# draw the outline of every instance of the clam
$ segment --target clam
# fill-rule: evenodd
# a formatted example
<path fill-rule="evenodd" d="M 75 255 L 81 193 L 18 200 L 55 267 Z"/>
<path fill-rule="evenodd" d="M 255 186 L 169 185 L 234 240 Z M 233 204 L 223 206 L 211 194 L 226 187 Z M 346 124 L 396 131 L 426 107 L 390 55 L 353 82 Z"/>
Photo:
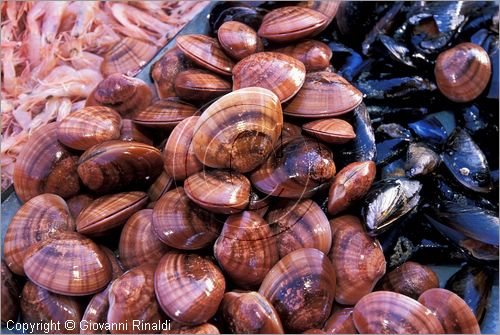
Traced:
<path fill-rule="evenodd" d="M 439 287 L 439 279 L 436 274 L 430 267 L 409 261 L 404 263 L 385 275 L 376 286 L 382 290 L 391 291 L 405 295 L 417 300 L 421 294 L 430 289 Z"/>
<path fill-rule="evenodd" d="M 23 268 L 27 250 L 32 245 L 49 238 L 62 231 L 74 231 L 76 227 L 74 221 L 64 200 L 59 196 L 52 194 L 43 194 L 33 198 L 28 201 L 17 211 L 7 228 L 4 241 L 4 259 L 10 270 L 19 275 L 24 275 Z"/>
<path fill-rule="evenodd" d="M 118 193 L 101 197 L 95 200 L 87 207 L 83 210 L 77 218 L 76 223 L 78 232 L 87 235 L 102 235 L 110 230 L 123 224 L 133 214 L 144 207 L 147 202 L 147 195 L 143 192 L 134 192 Z"/>
<path fill-rule="evenodd" d="M 169 248 L 159 240 L 154 232 L 152 224 L 152 209 L 143 209 L 132 215 L 124 226 L 120 236 L 119 249 L 120 259 L 126 269 L 130 269 L 140 265 L 151 263 L 156 265 Z"/>
<path fill-rule="evenodd" d="M 77 170 L 83 184 L 92 190 L 101 193 L 109 192 L 146 184 L 151 184 L 161 173 L 163 169 L 163 161 L 160 151 L 154 147 L 138 142 L 129 142 L 114 140 L 95 145 L 84 152 L 80 157 Z"/>
<path fill-rule="evenodd" d="M 356 329 L 360 333 L 370 333 L 375 334 L 379 333 L 402 334 L 406 333 L 409 334 L 440 334 L 445 333 L 440 322 L 429 309 L 417 301 L 399 293 L 384 291 L 377 291 L 369 294 L 365 296 L 355 305 L 353 313 L 353 318 Z"/>
<path fill-rule="evenodd" d="M 152 331 L 137 329 L 133 328 L 134 320 L 140 320 L 144 323 L 157 323 L 164 320 L 160 307 L 156 300 L 154 286 L 155 264 L 144 264 L 129 270 L 111 284 L 108 297 L 109 301 L 109 307 L 107 315 L 107 322 L 110 324 L 123 324 L 127 327 L 116 328 L 111 330 L 112 333 L 149 333 Z"/>
<path fill-rule="evenodd" d="M 71 333 L 78 334 L 80 329 L 79 325 L 83 312 L 83 307 L 81 303 L 77 298 L 53 293 L 41 287 L 36 285 L 30 281 L 27 281 L 22 291 L 20 306 L 23 320 L 28 324 L 45 324 L 48 331 L 47 333 L 55 334 L 60 333 Z M 59 323 L 59 327 L 49 327 L 48 324 L 56 324 Z M 73 329 L 65 326 L 67 324 L 71 325 L 70 321 L 74 325 Z"/>
<path fill-rule="evenodd" d="M 328 26 L 335 16 L 342 1 L 332 1 L 312 0 L 302 2 L 297 5 L 309 8 L 321 13 L 326 16 L 327 16 L 328 20 L 325 25 Z"/>
<path fill-rule="evenodd" d="M 239 212 L 246 208 L 249 202 L 249 198 L 251 187 L 249 180 L 242 174 L 235 172 L 224 170 L 212 170 L 208 171 L 202 171 L 189 176 L 184 183 L 184 189 L 188 197 L 199 206 L 214 213 L 231 214 Z"/>
<path fill-rule="evenodd" d="M 171 247 L 186 250 L 193 250 L 203 248 L 213 243 L 218 236 L 219 229 L 219 225 L 213 214 L 199 207 L 189 199 L 183 188 L 179 187 L 168 192 L 161 197 L 156 203 L 153 210 L 152 219 L 153 227 L 157 237 L 164 243 Z"/>
<path fill-rule="evenodd" d="M 223 271 L 238 287 L 251 288 L 260 285 L 265 276 L 279 259 L 278 249 L 274 232 L 264 219 L 258 213 L 247 211 L 229 216 L 224 225 L 220 235 L 214 245 L 214 254 Z"/>
<path fill-rule="evenodd" d="M 267 215 L 267 220 L 274 231 L 275 237 L 279 252 L 279 257 L 282 258 L 295 250 L 303 248 L 315 248 L 326 254 L 330 251 L 332 240 L 332 235 L 329 222 L 321 207 L 311 200 L 307 199 L 291 203 L 287 206 L 270 211 Z"/>
<path fill-rule="evenodd" d="M 33 132 L 18 156 L 14 167 L 13 180 L 14 187 L 17 195 L 21 201 L 25 202 L 38 195 L 45 193 L 51 193 L 59 195 L 64 198 L 68 198 L 75 195 L 79 192 L 80 188 L 77 172 L 77 157 L 73 156 L 57 139 L 57 123 L 50 123 L 42 126 Z"/>
<path fill-rule="evenodd" d="M 151 72 L 151 77 L 155 85 L 156 91 L 159 97 L 163 99 L 176 96 L 174 85 L 175 79 L 178 73 L 185 70 L 190 66 L 190 62 L 184 54 L 178 47 L 174 47 L 166 52 L 159 60 L 152 65 Z"/>
<path fill-rule="evenodd" d="M 108 287 L 102 291 L 96 294 L 92 297 L 85 310 L 81 319 L 82 323 L 86 326 L 79 330 L 81 334 L 100 334 L 104 332 L 98 329 L 101 324 L 106 323 L 107 319 L 107 315 L 109 308 L 109 290 L 111 285 L 108 285 Z"/>
<path fill-rule="evenodd" d="M 325 29 L 329 22 L 329 18 L 321 13 L 309 8 L 296 6 L 288 6 L 275 9 L 265 15 L 262 23 L 258 31 L 258 35 L 269 40 L 279 42 L 288 42 L 316 35 L 320 32 Z"/>
<path fill-rule="evenodd" d="M 174 181 L 172 177 L 164 171 L 163 171 L 157 179 L 153 183 L 149 188 L 147 193 L 150 203 L 154 203 L 159 199 L 167 192 L 172 188 Z"/>
<path fill-rule="evenodd" d="M 237 90 L 248 87 L 261 87 L 269 90 L 276 94 L 281 102 L 289 101 L 299 90 L 303 84 L 305 79 L 305 66 L 301 62 L 294 58 L 281 53 L 273 52 L 259 52 L 246 57 L 237 63 L 233 69 L 233 89 Z"/>
<path fill-rule="evenodd" d="M 341 119 L 329 118 L 331 119 L 326 119 L 318 120 L 306 123 L 302 127 L 303 130 L 314 137 L 324 142 L 334 144 L 343 144 L 355 138 L 356 135 L 351 125 L 347 122 Z"/>
<path fill-rule="evenodd" d="M 421 183 L 415 180 L 411 180 L 403 178 L 397 178 L 395 179 L 389 179 L 376 182 L 365 197 L 361 212 L 367 231 L 372 235 L 376 235 L 386 230 L 397 220 L 409 212 L 418 205 L 420 198 L 419 193 L 422 187 Z"/>
<path fill-rule="evenodd" d="M 119 114 L 110 108 L 102 106 L 92 106 L 83 108 L 70 114 L 58 123 L 57 134 L 58 141 L 71 148 L 79 150 L 85 150 L 95 145 L 106 141 L 120 138 L 122 122 Z"/>
<path fill-rule="evenodd" d="M 491 65 L 489 55 L 482 47 L 472 43 L 461 43 L 452 48 L 440 53 L 437 59 L 434 71 L 436 82 L 441 93 L 451 100 L 457 102 L 465 102 L 472 101 L 484 91 L 490 81 L 491 73 Z"/>
<path fill-rule="evenodd" d="M 293 99 L 289 103 L 284 110 L 284 114 L 297 117 L 308 118 L 317 118 L 332 117 L 347 113 L 357 107 L 362 101 L 363 94 L 341 76 L 332 72 L 320 71 L 322 72 L 313 72 L 306 75 L 304 83 Z"/>
<path fill-rule="evenodd" d="M 121 276 L 124 272 L 124 267 L 121 261 L 117 258 L 117 254 L 116 254 L 107 247 L 100 245 L 100 248 L 104 253 L 108 259 L 111 265 L 112 273 L 112 280 L 113 280 Z"/>
<path fill-rule="evenodd" d="M 193 138 L 193 130 L 200 116 L 192 116 L 185 119 L 178 124 L 171 133 L 168 138 L 163 151 L 164 170 L 176 180 L 182 180 L 203 169 L 203 164 L 199 161 L 194 152 L 194 148 L 192 144 Z"/>
<path fill-rule="evenodd" d="M 208 323 L 204 323 L 199 325 L 193 326 L 178 326 L 180 327 L 174 326 L 172 327 L 168 330 L 164 330 L 160 333 L 163 334 L 220 334 L 220 332 L 218 328 L 212 324 Z"/>
<path fill-rule="evenodd" d="M 330 221 L 332 232 L 332 247 L 328 255 L 332 263 L 335 270 L 337 280 L 336 281 L 335 299 L 338 303 L 348 305 L 354 305 L 364 296 L 371 292 L 380 278 L 385 274 L 386 263 L 382 249 L 378 241 L 370 236 L 365 232 L 359 219 L 350 215 L 346 215 L 335 218 Z"/>
<path fill-rule="evenodd" d="M 252 54 L 263 51 L 264 48 L 261 39 L 258 37 L 256 32 L 252 28 L 245 24 L 237 21 L 227 21 L 220 26 L 217 32 L 218 39 L 220 44 L 226 53 L 231 57 L 237 60 L 240 60 Z"/>
<path fill-rule="evenodd" d="M 225 294 L 221 304 L 222 318 L 227 325 L 231 333 L 240 334 L 244 333 L 249 334 L 283 334 L 284 332 L 281 322 L 276 311 L 266 298 L 256 292 L 249 292 L 245 293 L 235 292 L 229 292 Z"/>
<path fill-rule="evenodd" d="M 444 164 L 457 181 L 465 187 L 476 192 L 487 193 L 491 191 L 492 187 L 490 171 L 485 155 L 469 134 L 464 129 L 456 128 L 454 132 L 449 137 L 441 157 Z"/>
<path fill-rule="evenodd" d="M 245 24 L 251 27 L 252 29 L 257 30 L 261 24 L 264 14 L 269 11 L 265 9 L 260 7 L 249 7 L 248 4 L 240 3 L 229 4 L 225 3 L 217 6 L 210 16 L 209 21 L 212 30 L 216 33 L 221 25 L 226 22 L 231 21 L 237 21 Z"/>
<path fill-rule="evenodd" d="M 363 162 L 355 162 L 348 165 L 338 172 L 333 182 L 330 187 L 328 197 L 328 212 L 333 215 L 335 215 L 345 210 L 352 204 L 363 197 L 369 190 L 375 178 L 376 172 L 376 164 L 372 161 L 367 161 Z"/>
<path fill-rule="evenodd" d="M 311 40 L 306 40 L 296 44 L 275 50 L 276 52 L 280 52 L 295 58 L 304 64 L 306 71 L 317 71 L 322 70 L 326 68 L 330 65 L 330 60 L 332 57 L 332 52 L 330 48 L 326 44 L 319 41 Z"/>
<path fill-rule="evenodd" d="M 16 322 L 19 312 L 19 298 L 20 290 L 18 285 L 12 273 L 7 266 L 2 259 L 1 266 L 1 299 L 2 303 L 1 318 L 1 323 L 4 327 L 8 321 Z"/>
<path fill-rule="evenodd" d="M 258 214 L 263 217 L 266 213 L 268 211 L 270 202 L 270 198 L 265 196 L 260 195 L 256 192 L 251 190 L 249 198 L 249 203 L 246 210 L 254 212 Z"/>
<path fill-rule="evenodd" d="M 250 174 L 250 179 L 254 187 L 265 194 L 287 198 L 291 198 L 296 199 L 306 197 L 310 197 L 315 192 L 325 183 L 331 180 L 335 174 L 335 164 L 333 160 L 333 155 L 329 148 L 320 143 L 316 140 L 305 137 L 298 137 L 285 142 L 275 150 L 275 153 L 268 158 L 266 162 Z"/>
<path fill-rule="evenodd" d="M 164 312 L 172 319 L 178 322 L 189 325 L 194 325 L 206 322 L 215 314 L 223 297 L 226 285 L 223 274 L 213 262 L 206 258 L 193 254 L 182 254 L 173 252 L 165 254 L 156 268 L 154 284 L 157 299 Z"/>
<path fill-rule="evenodd" d="M 223 51 L 217 39 L 203 35 L 192 34 L 194 35 L 188 35 L 178 36 L 176 39 L 176 43 L 179 48 L 185 55 L 188 58 L 200 66 L 207 69 L 222 75 L 226 75 L 230 76 L 234 63 Z"/>
<path fill-rule="evenodd" d="M 105 77 L 118 73 L 124 73 L 132 76 L 156 54 L 158 49 L 155 45 L 135 38 L 125 37 L 119 40 L 104 56 L 101 66 L 101 71 Z"/>
<path fill-rule="evenodd" d="M 85 194 L 79 194 L 67 199 L 66 203 L 70 212 L 72 217 L 76 219 L 83 209 L 85 209 L 94 199 L 91 195 Z"/>
<path fill-rule="evenodd" d="M 440 162 L 440 158 L 438 154 L 433 151 L 430 147 L 423 143 L 413 143 L 408 146 L 407 152 L 407 160 L 405 165 L 406 171 L 406 175 L 409 177 L 414 177 L 420 175 L 425 175 L 433 172 L 438 166 Z"/>
<path fill-rule="evenodd" d="M 87 99 L 86 106 L 104 106 L 112 108 L 123 116 L 129 115 L 148 106 L 151 102 L 152 98 L 152 92 L 148 85 L 143 80 L 116 73 L 110 75 L 98 84 L 91 93 Z"/>
<path fill-rule="evenodd" d="M 230 82 L 208 71 L 196 69 L 189 69 L 179 73 L 176 77 L 175 82 L 175 91 L 180 98 L 190 101 L 200 101 L 204 102 L 209 101 L 227 93 L 231 92 L 232 88 Z"/>
<path fill-rule="evenodd" d="M 475 316 L 469 306 L 458 296 L 454 293 L 445 289 L 439 288 L 433 288 L 424 292 L 418 299 L 421 304 L 430 309 L 439 320 L 446 334 L 480 334 L 481 331 Z"/>
<path fill-rule="evenodd" d="M 130 141 L 141 142 L 148 145 L 153 145 L 153 142 L 148 133 L 138 125 L 134 123 L 131 119 L 123 119 L 122 122 L 120 140 L 126 141 Z"/>
<path fill-rule="evenodd" d="M 354 334 L 357 332 L 354 324 L 352 315 L 353 313 L 353 308 L 343 308 L 333 313 L 325 323 L 322 329 L 325 333 L 330 334 Z"/>
<path fill-rule="evenodd" d="M 203 164 L 215 168 L 229 168 L 242 173 L 253 170 L 263 162 L 271 153 L 275 144 L 278 140 L 281 132 L 283 121 L 280 102 L 275 94 L 268 90 L 261 88 L 253 87 L 238 90 L 224 96 L 208 107 L 200 117 L 194 128 L 193 134 L 193 144 L 195 155 Z"/>
<path fill-rule="evenodd" d="M 266 298 L 276 310 L 286 331 L 295 333 L 302 332 L 308 329 L 321 327 L 330 314 L 335 294 L 335 272 L 331 263 L 324 253 L 316 249 L 304 248 L 292 252 L 280 260 L 269 272 L 260 286 L 259 293 Z"/>
<path fill-rule="evenodd" d="M 132 117 L 134 123 L 147 127 L 171 130 L 172 129 L 183 120 L 197 113 L 198 109 L 194 106 L 175 97 L 172 97 L 153 101 L 150 105 L 143 109 L 137 111 Z"/>
<path fill-rule="evenodd" d="M 302 137 L 301 132 L 302 134 L 302 131 L 300 127 L 294 124 L 287 122 L 283 122 L 283 125 L 281 135 L 279 140 L 276 144 L 275 146 L 276 148 L 280 146 L 282 146 L 287 143 L 291 140 L 293 139 Z"/>
<path fill-rule="evenodd" d="M 106 255 L 95 243 L 79 234 L 72 232 L 61 232 L 56 235 L 31 246 L 26 253 L 24 264 L 24 271 L 27 277 L 36 284 L 52 292 L 65 295 L 76 296 L 93 294 L 105 288 L 112 276 L 111 265 Z"/>

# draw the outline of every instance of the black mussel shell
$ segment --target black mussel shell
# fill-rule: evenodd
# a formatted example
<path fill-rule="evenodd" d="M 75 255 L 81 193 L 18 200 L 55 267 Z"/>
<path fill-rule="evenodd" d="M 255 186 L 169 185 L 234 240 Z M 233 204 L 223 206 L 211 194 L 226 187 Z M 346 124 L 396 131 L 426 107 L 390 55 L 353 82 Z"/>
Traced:
<path fill-rule="evenodd" d="M 361 55 L 352 49 L 340 43 L 336 42 L 330 42 L 326 41 L 328 45 L 332 52 L 332 64 L 337 71 L 336 72 L 347 80 L 352 81 L 360 72 L 363 66 L 363 59 Z"/>
<path fill-rule="evenodd" d="M 419 120 L 430 112 L 427 107 L 399 107 L 391 106 L 371 105 L 371 104 L 367 107 L 370 116 L 372 120 L 373 124 L 397 122 L 401 122 L 401 120 L 410 121 L 414 121 Z"/>
<path fill-rule="evenodd" d="M 378 166 L 387 164 L 394 160 L 403 154 L 406 150 L 408 146 L 409 142 L 407 139 L 401 138 L 397 138 L 393 139 L 389 139 L 376 144 L 377 152 L 377 156 L 376 163 Z"/>
<path fill-rule="evenodd" d="M 409 100 L 424 95 L 428 95 L 437 88 L 436 84 L 426 79 L 419 76 L 413 76 L 409 77 L 399 77 L 387 79 L 360 79 L 354 85 L 364 94 L 366 99 L 383 100 L 390 99 Z"/>
<path fill-rule="evenodd" d="M 413 143 L 408 147 L 407 154 L 407 159 L 405 167 L 406 171 L 406 175 L 409 177 L 414 177 L 420 175 L 426 175 L 433 172 L 438 166 L 440 162 L 440 157 L 432 148 L 427 145 L 423 143 Z"/>
<path fill-rule="evenodd" d="M 410 51 L 404 44 L 397 41 L 391 37 L 386 35 L 381 35 L 377 38 L 380 44 L 385 50 L 389 57 L 398 63 L 412 68 L 417 68 L 413 61 L 411 55 Z"/>
<path fill-rule="evenodd" d="M 406 175 L 405 170 L 405 159 L 401 158 L 383 166 L 381 169 L 381 174 L 380 172 L 381 179 L 387 179 L 394 178 L 403 177 Z"/>
<path fill-rule="evenodd" d="M 479 323 L 481 321 L 484 315 L 485 309 L 493 283 L 494 276 L 492 271 L 485 267 L 471 264 L 465 264 L 463 267 L 450 277 L 446 283 L 445 288 L 453 292 L 459 296 L 464 300 L 474 313 Z"/>
<path fill-rule="evenodd" d="M 423 185 L 418 181 L 401 178 L 394 179 L 381 180 L 372 185 L 371 189 L 365 197 L 361 212 L 367 232 L 372 235 L 377 235 L 387 230 L 400 218 L 409 212 L 418 205 L 420 198 L 419 193 Z"/>
<path fill-rule="evenodd" d="M 485 155 L 469 134 L 464 130 L 458 127 L 450 136 L 441 155 L 442 160 L 444 164 L 457 181 L 465 187 L 470 190 L 483 193 L 489 193 L 492 189 L 490 170 Z"/>
<path fill-rule="evenodd" d="M 450 133 L 454 130 L 456 123 L 454 116 L 451 112 L 440 112 L 427 115 L 426 117 L 421 120 L 407 124 L 415 134 L 425 142 L 438 147 L 445 143 Z"/>
<path fill-rule="evenodd" d="M 411 140 L 412 138 L 410 131 L 401 125 L 396 123 L 384 123 L 386 124 L 381 124 L 376 130 L 376 135 L 381 134 L 385 136 L 387 138 L 400 139 L 404 139 Z"/>

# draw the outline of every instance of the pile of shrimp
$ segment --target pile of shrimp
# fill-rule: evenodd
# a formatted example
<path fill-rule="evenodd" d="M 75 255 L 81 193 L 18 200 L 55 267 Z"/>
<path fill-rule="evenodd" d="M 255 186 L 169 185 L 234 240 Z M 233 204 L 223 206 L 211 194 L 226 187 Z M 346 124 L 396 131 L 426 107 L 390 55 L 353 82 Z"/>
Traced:
<path fill-rule="evenodd" d="M 1 132 L 1 186 L 2 192 L 11 184 L 15 161 L 31 133 L 39 127 L 48 123 L 60 120 L 70 113 L 84 106 L 85 100 L 92 90 L 104 78 L 100 68 L 106 55 L 119 41 L 126 37 L 149 43 L 158 49 L 170 39 L 188 22 L 207 5 L 207 1 L 137 1 L 133 2 L 83 1 L 42 1 L 36 2 L 2 1 L 1 6 L 1 109 L 2 113 Z"/>

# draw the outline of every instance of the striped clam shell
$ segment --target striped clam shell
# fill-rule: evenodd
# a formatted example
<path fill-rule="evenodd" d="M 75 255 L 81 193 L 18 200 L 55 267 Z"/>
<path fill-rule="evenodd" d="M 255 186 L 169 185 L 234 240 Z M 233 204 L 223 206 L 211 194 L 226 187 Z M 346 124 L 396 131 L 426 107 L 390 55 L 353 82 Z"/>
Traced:
<path fill-rule="evenodd" d="M 80 185 L 76 171 L 76 165 L 77 157 L 73 157 L 69 151 L 57 140 L 57 123 L 51 123 L 42 126 L 33 132 L 18 156 L 14 167 L 13 182 L 16 193 L 21 201 L 25 202 L 38 195 L 45 193 L 51 193 L 59 195 L 64 198 L 68 198 L 78 193 L 80 189 Z"/>
<path fill-rule="evenodd" d="M 222 273 L 214 263 L 208 259 L 195 254 L 184 254 L 171 252 L 164 255 L 156 269 L 155 276 L 154 285 L 158 301 L 165 313 L 172 319 L 178 322 L 190 325 L 194 325 L 206 322 L 216 313 L 223 298 L 226 285 L 224 277 Z"/>
<path fill-rule="evenodd" d="M 120 138 L 122 122 L 120 115 L 110 108 L 101 106 L 84 107 L 70 114 L 58 123 L 57 136 L 58 140 L 65 145 L 71 148 L 79 150 L 85 150 L 95 145 L 106 141 Z"/>
<path fill-rule="evenodd" d="M 332 242 L 332 235 L 329 222 L 321 207 L 311 200 L 307 199 L 292 203 L 282 208 L 274 209 L 267 214 L 267 221 L 272 228 L 276 237 L 280 259 L 293 251 L 303 248 L 315 248 L 326 254 L 329 252 Z"/>
<path fill-rule="evenodd" d="M 129 37 L 125 37 L 117 42 L 104 56 L 101 66 L 101 70 L 104 76 L 107 76 L 118 73 L 124 73 L 132 76 L 154 56 L 157 51 L 157 47 L 150 43 L 137 39 Z"/>
<path fill-rule="evenodd" d="M 332 52 L 330 48 L 324 43 L 319 41 L 313 40 L 306 40 L 296 44 L 275 50 L 276 52 L 280 52 L 295 58 L 304 64 L 306 71 L 315 71 L 322 70 L 326 68 L 330 65 L 330 60 L 332 57 Z"/>
<path fill-rule="evenodd" d="M 236 21 L 227 21 L 220 26 L 217 32 L 218 39 L 225 52 L 234 59 L 240 60 L 256 52 L 263 51 L 264 48 L 261 40 L 253 29 L 244 23 Z"/>
<path fill-rule="evenodd" d="M 16 212 L 9 225 L 5 234 L 4 247 L 4 258 L 11 271 L 19 275 L 24 275 L 24 260 L 27 251 L 30 246 L 51 237 L 61 231 L 74 231 L 76 227 L 75 223 L 64 200 L 59 196 L 52 194 L 43 194 L 33 198 L 28 201 Z"/>
<path fill-rule="evenodd" d="M 163 171 L 153 184 L 149 187 L 148 192 L 148 196 L 151 204 L 155 202 L 172 188 L 174 184 L 174 181 L 172 177 L 164 171 Z"/>
<path fill-rule="evenodd" d="M 112 273 L 112 278 L 113 280 L 121 276 L 124 272 L 124 267 L 121 261 L 117 257 L 117 256 L 112 250 L 105 246 L 101 245 L 99 245 L 99 247 L 104 253 L 108 259 L 111 265 Z"/>
<path fill-rule="evenodd" d="M 197 69 L 188 69 L 188 70 L 180 72 L 175 79 L 175 91 L 180 98 L 190 101 L 197 101 L 206 102 L 232 91 L 232 86 L 230 82 L 208 71 Z"/>
<path fill-rule="evenodd" d="M 125 223 L 130 216 L 145 206 L 148 200 L 147 195 L 143 192 L 134 191 L 103 196 L 95 200 L 87 207 L 83 210 L 77 218 L 76 223 L 78 232 L 87 235 L 102 235 L 112 229 Z"/>
<path fill-rule="evenodd" d="M 84 329 L 81 329 L 80 334 L 100 334 L 103 332 L 95 328 L 99 327 L 96 325 L 94 328 L 93 324 L 101 324 L 107 322 L 107 316 L 109 308 L 109 300 L 108 296 L 111 285 L 108 285 L 104 290 L 94 295 L 89 302 L 81 319 L 81 321 L 90 325 Z"/>
<path fill-rule="evenodd" d="M 341 119 L 329 118 L 331 119 L 325 119 L 313 121 L 305 124 L 301 127 L 305 130 L 304 131 L 317 138 L 327 143 L 338 144 L 343 144 L 355 138 L 356 135 L 351 125 L 347 122 Z"/>
<path fill-rule="evenodd" d="M 173 48 L 169 50 L 156 62 L 151 66 L 151 77 L 154 83 L 158 96 L 163 99 L 170 97 L 175 97 L 176 95 L 174 87 L 175 79 L 178 73 L 191 67 L 191 63 L 180 49 L 176 45 Z"/>
<path fill-rule="evenodd" d="M 29 279 L 38 285 L 52 292 L 65 295 L 74 296 L 87 295 L 98 292 L 107 286 L 112 277 L 111 265 L 106 255 L 95 243 L 79 234 L 72 232 L 61 232 L 51 238 L 40 242 L 30 247 L 27 252 L 24 263 L 24 269 L 25 273 Z"/>
<path fill-rule="evenodd" d="M 152 104 L 143 109 L 137 111 L 132 117 L 134 123 L 147 127 L 165 129 L 172 129 L 183 120 L 196 114 L 198 110 L 197 107 L 172 96 L 171 98 L 159 99 L 152 102 Z"/>
<path fill-rule="evenodd" d="M 131 141 L 140 142 L 144 143 L 148 145 L 153 145 L 153 142 L 148 133 L 146 129 L 144 129 L 139 125 L 135 124 L 131 119 L 123 119 L 122 122 L 120 140 L 127 141 Z"/>
<path fill-rule="evenodd" d="M 193 145 L 196 156 L 205 165 L 215 168 L 228 168 L 243 173 L 250 171 L 258 166 L 268 157 L 279 138 L 283 122 L 280 103 L 276 95 L 267 89 L 252 87 L 234 91 L 224 96 L 208 107 L 200 117 L 194 128 Z"/>
<path fill-rule="evenodd" d="M 352 314 L 353 312 L 353 308 L 343 308 L 333 313 L 330 317 L 325 323 L 322 329 L 325 333 L 330 334 L 353 334 L 357 333 L 353 320 Z"/>

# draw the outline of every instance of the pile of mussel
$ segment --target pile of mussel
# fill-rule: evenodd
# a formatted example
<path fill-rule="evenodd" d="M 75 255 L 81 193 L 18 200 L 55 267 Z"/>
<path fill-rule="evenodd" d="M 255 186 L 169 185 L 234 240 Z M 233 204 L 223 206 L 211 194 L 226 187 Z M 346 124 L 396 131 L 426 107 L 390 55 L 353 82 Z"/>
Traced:
<path fill-rule="evenodd" d="M 211 35 L 186 34 L 150 68 L 153 85 L 121 74 L 112 74 L 95 87 L 84 108 L 34 132 L 17 160 L 14 175 L 15 192 L 23 204 L 8 226 L 3 247 L 2 278 L 2 325 L 10 320 L 43 323 L 72 320 L 78 325 L 72 332 L 99 333 L 103 323 L 129 325 L 110 332 L 220 333 L 478 333 L 498 265 L 498 5 L 494 2 L 292 2 L 217 3 L 210 16 Z M 464 265 L 444 284 L 427 264 Z M 150 324 L 171 320 L 170 329 L 134 329 L 134 319 Z"/>

